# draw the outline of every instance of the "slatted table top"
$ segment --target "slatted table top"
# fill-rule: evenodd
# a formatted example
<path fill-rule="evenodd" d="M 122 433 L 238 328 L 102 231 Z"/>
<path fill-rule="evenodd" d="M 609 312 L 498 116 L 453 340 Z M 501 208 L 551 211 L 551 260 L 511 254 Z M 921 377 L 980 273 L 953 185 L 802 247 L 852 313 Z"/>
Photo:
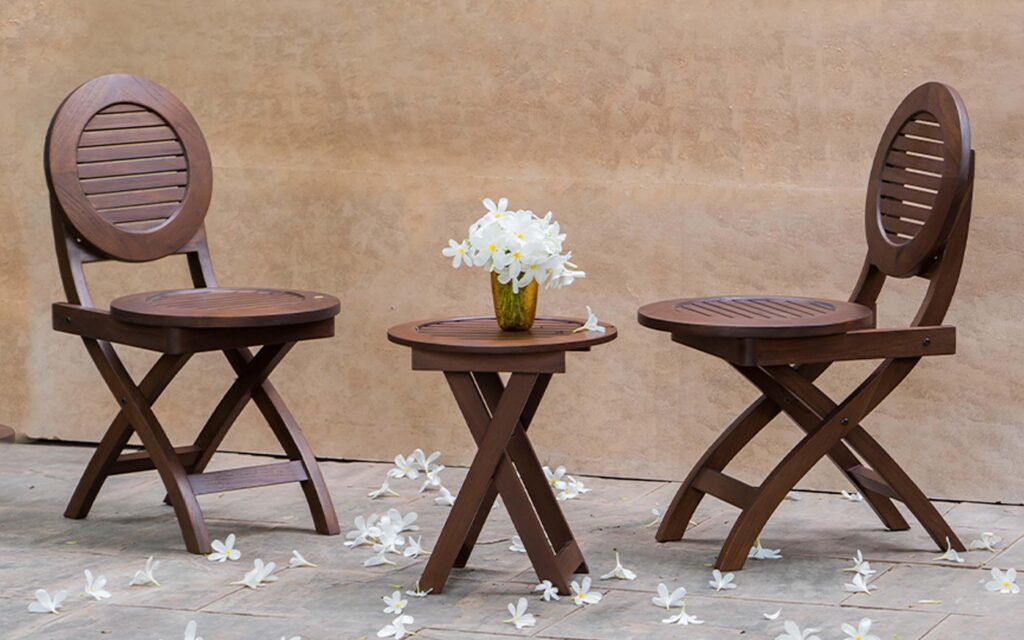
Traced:
<path fill-rule="evenodd" d="M 340 309 L 340 300 L 330 295 L 307 291 L 258 288 L 199 288 L 138 293 L 117 298 L 111 304 L 111 314 L 126 322 L 149 325 L 196 328 L 233 328 L 278 326 L 320 321 L 336 316 Z"/>
<path fill-rule="evenodd" d="M 816 336 L 840 334 L 853 330 L 875 327 L 874 312 L 868 307 L 847 301 L 789 296 L 762 296 L 731 296 L 666 300 L 645 305 L 638 310 L 638 321 L 642 326 L 684 335 L 737 338 L 779 338 Z"/>
<path fill-rule="evenodd" d="M 388 330 L 388 339 L 395 343 L 424 350 L 478 354 L 525 354 L 587 349 L 591 346 L 611 341 L 617 337 L 616 327 L 606 323 L 599 324 L 606 329 L 604 333 L 589 331 L 572 332 L 584 323 L 582 319 L 559 317 L 537 317 L 531 330 L 522 332 L 508 332 L 500 330 L 494 317 L 457 317 L 411 322 L 395 326 Z"/>

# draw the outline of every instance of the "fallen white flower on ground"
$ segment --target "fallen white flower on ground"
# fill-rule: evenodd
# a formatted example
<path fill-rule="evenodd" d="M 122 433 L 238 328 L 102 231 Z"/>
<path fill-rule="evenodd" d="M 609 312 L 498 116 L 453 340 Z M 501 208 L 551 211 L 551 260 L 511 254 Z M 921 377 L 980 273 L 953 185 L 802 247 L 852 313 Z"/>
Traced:
<path fill-rule="evenodd" d="M 383 609 L 383 613 L 401 615 L 408 603 L 408 599 L 403 599 L 401 591 L 395 590 L 391 596 L 381 596 L 387 607 Z"/>
<path fill-rule="evenodd" d="M 969 547 L 970 550 L 985 550 L 993 552 L 996 550 L 995 545 L 1001 542 L 1002 538 L 990 532 L 983 532 L 980 539 L 971 540 Z"/>
<path fill-rule="evenodd" d="M 964 563 L 965 561 L 952 546 L 949 538 L 947 536 L 946 540 L 947 544 L 947 548 L 942 555 L 938 556 L 933 559 L 935 561 L 941 561 L 952 562 L 960 564 Z"/>
<path fill-rule="evenodd" d="M 656 606 L 669 610 L 678 604 L 681 604 L 686 594 L 686 587 L 679 587 L 670 593 L 667 586 L 663 583 L 659 583 L 657 589 L 658 595 L 652 598 L 652 603 Z"/>
<path fill-rule="evenodd" d="M 260 559 L 256 558 L 252 569 L 244 575 L 243 579 L 229 584 L 243 586 L 253 589 L 257 589 L 270 582 L 277 581 L 277 577 L 271 575 L 276 567 L 275 562 L 265 563 Z"/>
<path fill-rule="evenodd" d="M 536 625 L 536 620 L 533 614 L 527 613 L 528 603 L 526 599 L 521 597 L 515 605 L 510 603 L 506 606 L 511 616 L 509 619 L 502 620 L 502 623 L 514 624 L 517 630 L 528 627 L 532 627 Z"/>
<path fill-rule="evenodd" d="M 93 597 L 97 601 L 111 597 L 111 593 L 104 588 L 107 582 L 106 576 L 100 576 L 94 577 L 90 570 L 86 569 L 84 573 L 86 580 L 86 587 L 83 594 Z"/>
<path fill-rule="evenodd" d="M 444 465 L 435 465 L 434 463 L 442 454 L 438 451 L 434 451 L 428 458 L 422 449 L 417 448 L 413 453 L 411 457 L 415 462 L 423 473 L 428 474 L 437 469 L 443 469 Z"/>
<path fill-rule="evenodd" d="M 543 471 L 548 482 L 554 489 L 563 489 L 565 486 L 565 482 L 563 479 L 566 473 L 566 468 L 563 466 L 558 466 L 553 472 L 548 466 L 544 466 Z"/>
<path fill-rule="evenodd" d="M 599 593 L 590 591 L 591 583 L 591 577 L 585 576 L 579 584 L 575 580 L 569 585 L 574 594 L 573 601 L 577 606 L 581 606 L 599 603 L 603 596 Z"/>
<path fill-rule="evenodd" d="M 414 617 L 407 615 L 402 615 L 395 618 L 392 622 L 381 629 L 377 633 L 377 637 L 382 638 L 393 638 L 393 640 L 400 640 L 413 633 L 405 626 L 414 623 Z"/>
<path fill-rule="evenodd" d="M 415 559 L 422 555 L 429 555 L 430 551 L 423 548 L 421 544 L 422 536 L 414 539 L 410 535 L 407 539 L 407 545 L 402 556 Z"/>
<path fill-rule="evenodd" d="M 605 327 L 599 325 L 597 316 L 593 312 L 590 306 L 586 306 L 587 314 L 587 318 L 583 325 L 573 330 L 572 333 L 576 333 L 585 331 L 599 333 L 605 333 L 606 329 Z"/>
<path fill-rule="evenodd" d="M 682 604 L 679 614 L 671 616 L 667 619 L 663 619 L 662 622 L 666 624 L 689 625 L 699 625 L 705 622 L 694 616 L 687 614 L 685 600 Z"/>
<path fill-rule="evenodd" d="M 440 492 L 438 496 L 434 498 L 434 503 L 437 505 L 450 507 L 454 505 L 456 496 L 452 494 L 448 489 L 442 486 L 440 488 Z"/>
<path fill-rule="evenodd" d="M 419 598 L 426 597 L 433 590 L 431 589 L 424 591 L 421 589 L 419 580 L 417 580 L 414 590 L 406 590 L 406 595 Z"/>
<path fill-rule="evenodd" d="M 159 561 L 154 561 L 153 557 L 149 557 L 146 562 L 145 568 L 135 573 L 128 586 L 143 586 L 151 584 L 155 586 L 160 586 L 159 582 L 154 578 L 154 573 L 159 565 Z"/>
<path fill-rule="evenodd" d="M 870 595 L 872 591 L 877 589 L 877 587 L 866 582 L 863 574 L 858 573 L 853 576 L 852 582 L 844 585 L 846 591 L 854 593 L 864 593 Z"/>
<path fill-rule="evenodd" d="M 842 489 L 841 494 L 842 496 L 849 501 L 854 502 L 863 502 L 864 500 L 863 496 L 857 492 L 852 493 Z"/>
<path fill-rule="evenodd" d="M 645 528 L 650 528 L 654 526 L 658 525 L 662 522 L 664 515 L 657 507 L 651 509 L 651 513 L 653 514 L 654 518 L 652 521 L 645 525 Z"/>
<path fill-rule="evenodd" d="M 854 567 L 845 568 L 841 571 L 848 572 L 853 572 L 858 573 L 867 577 L 876 573 L 877 571 L 871 568 L 870 563 L 864 560 L 861 550 L 857 550 L 856 555 L 851 559 L 854 563 Z"/>
<path fill-rule="evenodd" d="M 847 640 L 882 640 L 877 636 L 869 633 L 872 625 L 872 620 L 868 618 L 862 618 L 859 623 L 857 629 L 851 625 L 846 623 L 842 624 L 841 629 L 847 636 Z"/>
<path fill-rule="evenodd" d="M 508 549 L 513 552 L 522 553 L 527 553 L 526 549 L 521 538 L 517 535 L 512 537 L 511 544 Z"/>
<path fill-rule="evenodd" d="M 821 629 L 811 628 L 801 630 L 797 624 L 793 621 L 787 619 L 784 623 L 785 633 L 776 637 L 775 640 L 820 640 L 820 637 L 812 634 L 819 632 Z"/>
<path fill-rule="evenodd" d="M 1020 593 L 1020 587 L 1016 583 L 1016 570 L 1012 568 L 1007 569 L 1005 572 L 993 567 L 991 571 L 992 580 L 987 582 L 985 586 L 986 590 L 1006 594 L 1016 594 Z"/>
<path fill-rule="evenodd" d="M 390 496 L 400 497 L 400 494 L 390 488 L 389 481 L 386 479 L 378 489 L 370 492 L 367 494 L 370 499 L 373 500 L 383 496 L 392 495 Z"/>
<path fill-rule="evenodd" d="M 383 565 L 390 565 L 395 566 L 398 564 L 387 558 L 386 551 L 381 551 L 366 559 L 361 566 L 366 567 L 371 567 Z"/>
<path fill-rule="evenodd" d="M 559 600 L 560 598 L 558 588 L 554 586 L 550 580 L 545 580 L 534 587 L 534 592 L 542 592 L 542 599 L 545 601 Z"/>
<path fill-rule="evenodd" d="M 231 533 L 226 538 L 224 542 L 216 539 L 210 543 L 214 551 L 207 556 L 210 561 L 224 562 L 228 560 L 234 561 L 239 559 L 241 555 L 239 550 L 234 548 L 236 538 L 235 534 Z"/>
<path fill-rule="evenodd" d="M 442 486 L 440 474 L 446 468 L 443 464 L 432 469 L 428 472 L 426 472 L 426 478 L 419 491 L 420 494 L 431 488 L 439 488 Z"/>
<path fill-rule="evenodd" d="M 376 538 L 380 535 L 381 529 L 375 525 L 378 518 L 378 514 L 372 514 L 368 519 L 358 515 L 354 520 L 356 529 L 345 534 L 347 539 L 343 546 L 352 547 L 357 547 L 363 545 L 371 545 Z"/>
<path fill-rule="evenodd" d="M 728 590 L 737 588 L 737 585 L 733 582 L 735 577 L 733 573 L 722 574 L 717 568 L 712 571 L 713 579 L 709 581 L 709 585 L 717 592 L 723 590 Z"/>
<path fill-rule="evenodd" d="M 184 640 L 203 640 L 203 638 L 197 635 L 197 623 L 193 620 L 188 622 L 184 631 Z"/>
<path fill-rule="evenodd" d="M 768 613 L 763 613 L 764 618 L 770 621 L 776 620 L 780 615 L 782 611 L 780 607 L 776 612 L 770 614 Z"/>
<path fill-rule="evenodd" d="M 63 603 L 67 596 L 67 592 L 62 590 L 51 596 L 45 589 L 37 589 L 34 594 L 37 601 L 28 604 L 28 611 L 35 613 L 47 613 L 58 614 L 63 605 Z"/>
<path fill-rule="evenodd" d="M 397 533 L 392 528 L 381 532 L 377 542 L 373 544 L 372 549 L 376 554 L 393 553 L 399 555 L 402 553 L 398 548 L 405 544 L 405 537 Z"/>
<path fill-rule="evenodd" d="M 317 565 L 306 560 L 297 550 L 292 550 L 292 556 L 289 561 L 289 566 L 293 568 L 309 567 L 314 569 Z"/>
<path fill-rule="evenodd" d="M 769 549 L 763 548 L 759 538 L 758 538 L 748 554 L 748 557 L 756 560 L 778 560 L 783 558 L 780 553 L 781 549 Z"/>
<path fill-rule="evenodd" d="M 616 564 L 612 571 L 601 576 L 601 580 L 605 580 L 614 578 L 616 579 L 632 581 L 636 579 L 637 575 L 636 573 L 622 566 L 620 559 L 619 552 L 615 551 Z"/>
<path fill-rule="evenodd" d="M 395 467 L 387 472 L 387 476 L 398 479 L 403 478 L 416 479 L 419 475 L 419 471 L 416 466 L 412 454 L 407 458 L 400 454 L 395 457 L 394 461 Z"/>
<path fill-rule="evenodd" d="M 786 500 L 797 501 L 802 500 L 802 496 L 798 493 L 794 491 L 788 491 L 785 497 Z"/>
<path fill-rule="evenodd" d="M 390 530 L 396 533 L 401 533 L 407 531 L 419 531 L 419 526 L 414 524 L 419 516 L 416 512 L 409 512 L 404 516 L 396 509 L 389 509 L 387 513 L 380 519 L 377 526 L 381 529 L 386 531 Z"/>

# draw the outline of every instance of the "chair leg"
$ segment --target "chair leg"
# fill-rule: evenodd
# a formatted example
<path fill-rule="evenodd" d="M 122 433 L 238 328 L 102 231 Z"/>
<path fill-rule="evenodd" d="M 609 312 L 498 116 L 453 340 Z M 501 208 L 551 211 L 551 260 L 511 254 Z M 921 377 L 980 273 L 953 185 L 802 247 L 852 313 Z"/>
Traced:
<path fill-rule="evenodd" d="M 87 516 L 113 465 L 131 437 L 133 430 L 126 414 L 122 408 L 113 421 L 97 447 L 80 480 L 64 513 L 66 518 L 81 519 Z M 190 358 L 192 354 L 176 355 L 165 354 L 160 357 L 138 386 L 150 407 L 155 402 L 178 372 Z"/>
<path fill-rule="evenodd" d="M 268 423 L 289 459 L 301 461 L 308 478 L 300 483 L 310 509 L 316 532 L 325 535 L 336 535 L 340 533 L 340 528 L 333 503 L 320 469 L 313 452 L 294 417 L 272 384 L 267 378 L 253 390 L 252 398 Z M 225 352 L 226 358 L 239 375 L 254 358 L 247 348 Z"/>
<path fill-rule="evenodd" d="M 115 398 L 123 407 L 129 421 L 142 441 L 170 496 L 187 549 L 192 553 L 203 554 L 211 552 L 208 533 L 202 513 L 184 467 L 142 392 L 136 385 L 109 343 L 88 339 L 84 339 L 88 351 Z"/>

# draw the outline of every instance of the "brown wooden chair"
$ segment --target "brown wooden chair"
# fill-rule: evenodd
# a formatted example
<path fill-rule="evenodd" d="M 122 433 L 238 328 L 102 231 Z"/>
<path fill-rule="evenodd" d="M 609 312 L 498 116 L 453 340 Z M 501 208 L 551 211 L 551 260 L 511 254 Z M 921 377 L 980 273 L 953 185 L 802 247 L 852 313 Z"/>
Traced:
<path fill-rule="evenodd" d="M 949 354 L 955 352 L 955 328 L 942 325 L 958 280 L 964 254 L 971 211 L 974 160 L 966 111 L 957 91 L 940 83 L 928 83 L 912 91 L 897 108 L 882 136 L 871 171 L 866 206 L 867 258 L 849 301 L 769 296 L 741 296 L 671 300 L 643 306 L 638 313 L 639 324 L 671 333 L 673 341 L 719 357 L 730 363 L 764 394 L 735 419 L 697 463 L 679 489 L 656 535 L 659 541 L 679 540 L 704 494 L 713 495 L 742 509 L 715 563 L 720 570 L 740 570 L 763 527 L 788 492 L 822 458 L 827 455 L 864 497 L 888 530 L 904 530 L 910 528 L 891 500 L 902 500 L 939 546 L 965 550 L 961 541 L 921 491 L 860 422 L 897 387 L 923 356 Z M 723 473 L 724 467 L 782 410 L 807 433 L 758 486 L 751 486 Z M 875 328 L 875 304 L 887 277 L 906 278 L 916 276 L 931 281 L 915 318 L 907 328 Z M 837 404 L 812 383 L 835 361 L 882 359 L 881 364 L 844 400 Z"/>
<path fill-rule="evenodd" d="M 319 533 L 333 535 L 339 532 L 335 511 L 318 465 L 296 422 L 267 377 L 297 341 L 333 336 L 339 301 L 328 295 L 299 291 L 217 288 L 203 223 L 212 194 L 211 156 L 198 126 L 184 105 L 165 89 L 144 79 L 125 75 L 109 75 L 87 82 L 68 96 L 56 112 L 46 137 L 45 164 L 59 267 L 68 302 L 52 305 L 54 329 L 80 336 L 120 409 L 94 454 L 66 510 L 66 518 L 85 518 L 107 476 L 156 469 L 167 490 L 167 500 L 174 508 L 189 552 L 209 553 L 209 537 L 196 495 L 300 481 Z M 174 448 L 150 407 L 195 352 L 222 351 L 238 376 L 191 445 Z M 104 261 L 145 262 L 171 255 L 185 255 L 195 288 L 130 295 L 113 301 L 110 310 L 94 307 L 86 281 L 85 264 Z M 290 461 L 203 473 L 235 419 L 252 398 L 285 451 Z M 112 348 L 114 343 L 155 351 L 162 354 L 140 383 L 135 383 Z M 139 435 L 145 451 L 123 453 L 133 432 Z M 254 355 L 247 347 L 265 345 Z"/>

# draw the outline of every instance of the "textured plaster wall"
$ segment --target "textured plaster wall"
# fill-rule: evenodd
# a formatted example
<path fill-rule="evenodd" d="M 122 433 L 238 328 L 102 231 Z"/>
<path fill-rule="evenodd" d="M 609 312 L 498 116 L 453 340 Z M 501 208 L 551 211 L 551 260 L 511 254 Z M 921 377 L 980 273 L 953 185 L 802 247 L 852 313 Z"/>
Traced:
<path fill-rule="evenodd" d="M 622 330 L 618 342 L 570 358 L 568 375 L 557 377 L 538 416 L 535 438 L 543 459 L 581 472 L 679 479 L 720 430 L 756 393 L 724 365 L 634 324 L 636 306 L 665 297 L 717 293 L 781 292 L 846 297 L 864 254 L 862 216 L 866 177 L 879 133 L 902 95 L 924 80 L 940 79 L 959 88 L 970 111 L 978 160 L 974 224 L 959 294 L 947 319 L 958 326 L 959 355 L 926 361 L 866 424 L 932 495 L 1024 502 L 1024 421 L 1021 259 L 1024 158 L 1024 5 L 1018 2 L 396 2 L 276 1 L 5 0 L 0 6 L 0 328 L 0 419 L 35 437 L 96 441 L 113 415 L 114 405 L 78 340 L 49 329 L 49 303 L 62 298 L 53 252 L 41 156 L 46 125 L 59 101 L 80 82 L 109 71 L 142 74 L 168 87 L 190 105 L 206 134 L 214 159 L 215 191 L 207 226 L 222 283 L 311 288 L 337 293 L 344 303 L 335 340 L 298 345 L 273 376 L 321 455 L 381 460 L 416 447 L 443 449 L 446 463 L 467 463 L 474 447 L 439 374 L 410 372 L 408 352 L 385 341 L 388 325 L 424 316 L 489 311 L 486 275 L 448 267 L 438 250 L 478 215 L 481 196 L 509 196 L 514 206 L 555 211 L 588 278 L 564 292 L 542 292 L 541 312 L 578 315 L 586 303 Z M 198 356 L 156 407 L 179 443 L 189 440 L 230 381 L 227 363 L 217 354 Z M 173 259 L 139 267 L 101 265 L 90 270 L 101 301 L 121 293 L 186 284 L 185 264 Z M 798 438 L 797 428 L 780 418 L 734 466 L 741 478 L 758 480 Z M 900 282 L 883 296 L 881 322 L 907 323 L 923 291 L 923 282 Z M 276 444 L 250 407 L 226 443 L 229 448 L 272 452 Z M 846 364 L 822 382 L 831 393 L 845 393 L 868 369 Z M 845 485 L 826 462 L 805 481 L 804 487 L 837 488 Z M 140 376 L 153 356 L 129 352 L 129 367 Z"/>

